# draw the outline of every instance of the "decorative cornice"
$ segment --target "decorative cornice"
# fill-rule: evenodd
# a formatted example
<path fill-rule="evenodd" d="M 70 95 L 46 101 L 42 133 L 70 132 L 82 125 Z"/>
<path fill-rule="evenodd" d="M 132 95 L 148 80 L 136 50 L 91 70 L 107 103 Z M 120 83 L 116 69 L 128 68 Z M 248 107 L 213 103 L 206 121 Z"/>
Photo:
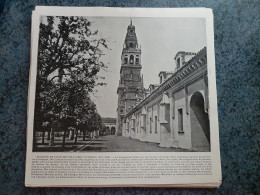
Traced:
<path fill-rule="evenodd" d="M 193 73 L 199 70 L 207 65 L 207 57 L 206 53 L 207 53 L 206 47 L 205 47 L 201 50 L 183 66 L 170 77 L 166 80 L 148 96 L 138 104 L 131 110 L 126 114 L 126 118 L 141 108 L 149 102 L 161 95 L 173 86 L 178 84 L 189 76 Z"/>
<path fill-rule="evenodd" d="M 122 55 L 126 53 L 132 53 L 136 52 L 141 53 L 141 49 L 139 48 L 123 48 Z"/>

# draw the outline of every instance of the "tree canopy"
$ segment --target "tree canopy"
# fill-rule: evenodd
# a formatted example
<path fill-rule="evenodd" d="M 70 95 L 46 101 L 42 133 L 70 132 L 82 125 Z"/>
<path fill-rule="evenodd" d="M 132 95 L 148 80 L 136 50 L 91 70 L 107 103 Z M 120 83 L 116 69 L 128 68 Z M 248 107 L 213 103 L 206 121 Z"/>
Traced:
<path fill-rule="evenodd" d="M 95 103 L 91 99 L 89 94 L 96 85 L 106 85 L 100 81 L 103 78 L 98 76 L 99 70 L 108 68 L 101 60 L 102 55 L 104 55 L 104 50 L 108 49 L 107 40 L 99 36 L 97 30 L 91 30 L 91 23 L 87 18 L 74 16 L 72 17 L 63 17 L 45 16 L 41 18 L 39 37 L 38 58 L 35 109 L 35 129 L 38 131 L 48 125 L 57 126 L 56 131 L 60 128 L 65 131 L 69 127 L 80 127 L 86 129 L 84 126 L 95 128 L 101 128 L 101 118 L 97 111 Z"/>
<path fill-rule="evenodd" d="M 105 64 L 100 59 L 103 54 L 104 56 L 102 49 L 108 49 L 107 43 L 106 39 L 98 36 L 98 30 L 92 31 L 91 28 L 91 22 L 87 19 L 83 17 L 57 17 L 49 16 L 43 18 L 40 27 L 39 41 L 38 60 L 38 75 L 44 78 L 52 81 L 56 79 L 62 80 L 63 77 L 72 79 L 76 76 L 80 76 L 88 86 L 89 90 L 94 87 L 95 82 L 97 78 L 97 74 L 101 68 L 106 68 Z"/>

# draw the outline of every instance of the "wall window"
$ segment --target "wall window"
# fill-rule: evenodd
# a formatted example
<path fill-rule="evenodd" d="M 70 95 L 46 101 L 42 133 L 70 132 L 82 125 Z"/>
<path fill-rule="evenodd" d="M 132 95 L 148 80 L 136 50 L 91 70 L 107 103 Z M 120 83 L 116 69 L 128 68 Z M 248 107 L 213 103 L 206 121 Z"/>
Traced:
<path fill-rule="evenodd" d="M 134 44 L 133 46 L 133 43 L 130 43 L 129 46 L 131 48 L 133 48 Z"/>
<path fill-rule="evenodd" d="M 180 58 L 178 58 L 177 61 L 177 69 L 181 68 L 180 67 Z"/>
<path fill-rule="evenodd" d="M 150 116 L 150 133 L 152 133 L 152 118 Z"/>
<path fill-rule="evenodd" d="M 183 132 L 183 109 L 181 108 L 182 109 L 178 109 L 178 130 L 179 132 Z"/>
<path fill-rule="evenodd" d="M 139 58 L 136 58 L 136 64 L 139 64 Z"/>
<path fill-rule="evenodd" d="M 155 116 L 155 132 L 157 135 L 157 116 Z"/>

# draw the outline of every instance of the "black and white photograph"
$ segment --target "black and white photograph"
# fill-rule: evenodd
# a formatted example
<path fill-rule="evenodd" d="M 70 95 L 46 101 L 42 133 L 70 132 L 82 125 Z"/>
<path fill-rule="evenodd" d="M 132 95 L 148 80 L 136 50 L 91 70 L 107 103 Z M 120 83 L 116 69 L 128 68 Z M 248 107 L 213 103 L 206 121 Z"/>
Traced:
<path fill-rule="evenodd" d="M 197 17 L 127 17 L 44 16 L 40 16 L 35 97 L 33 128 L 33 152 L 211 152 L 211 139 L 209 114 L 210 108 L 209 104 L 206 19 Z"/>

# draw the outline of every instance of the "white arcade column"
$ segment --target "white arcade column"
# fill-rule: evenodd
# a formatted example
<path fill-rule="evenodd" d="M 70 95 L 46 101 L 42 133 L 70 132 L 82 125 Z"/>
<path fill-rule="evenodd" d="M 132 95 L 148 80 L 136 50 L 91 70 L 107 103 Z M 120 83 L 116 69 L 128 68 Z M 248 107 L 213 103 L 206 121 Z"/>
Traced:
<path fill-rule="evenodd" d="M 171 147 L 173 144 L 173 138 L 171 137 L 170 126 L 170 104 L 168 95 L 165 93 L 164 92 L 162 100 L 160 104 L 160 140 L 160 147 Z"/>
<path fill-rule="evenodd" d="M 135 124 L 136 118 L 134 114 L 133 113 L 131 120 L 131 138 L 135 138 L 136 137 L 135 132 Z"/>
<path fill-rule="evenodd" d="M 146 128 L 146 116 L 147 112 L 145 108 L 143 108 L 141 114 L 141 126 L 140 124 L 141 134 L 140 141 L 147 141 Z"/>

